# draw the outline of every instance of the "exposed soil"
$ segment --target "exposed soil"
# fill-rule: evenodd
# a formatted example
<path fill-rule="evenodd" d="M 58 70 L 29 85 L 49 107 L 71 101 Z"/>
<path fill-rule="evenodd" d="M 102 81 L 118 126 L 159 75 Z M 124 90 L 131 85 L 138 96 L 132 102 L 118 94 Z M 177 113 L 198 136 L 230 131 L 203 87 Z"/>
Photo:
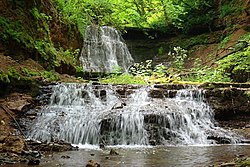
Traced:
<path fill-rule="evenodd" d="M 5 56 L 4 53 L 0 53 L 0 71 L 4 72 L 8 72 L 8 70 L 13 69 L 14 69 L 18 72 L 21 73 L 21 69 L 24 68 L 25 68 L 31 71 L 37 72 L 41 72 L 45 70 L 39 63 L 29 58 L 29 59 L 22 61 L 15 60 L 11 57 L 9 56 Z"/>
<path fill-rule="evenodd" d="M 203 65 L 205 65 L 209 66 L 213 65 L 215 61 L 219 60 L 228 55 L 235 52 L 234 47 L 238 42 L 240 38 L 241 37 L 249 32 L 242 28 L 241 28 L 232 33 L 229 40 L 225 45 L 226 46 L 220 46 L 220 43 L 214 43 L 203 45 L 197 45 L 191 48 L 190 50 L 194 50 L 189 54 L 194 55 L 192 56 L 193 60 L 194 60 L 198 58 L 202 61 Z M 188 68 L 192 67 L 192 65 L 188 64 L 190 65 L 187 65 Z M 211 33 L 211 38 L 213 38 L 213 33 Z M 215 33 L 215 34 L 219 35 L 216 33 Z"/>

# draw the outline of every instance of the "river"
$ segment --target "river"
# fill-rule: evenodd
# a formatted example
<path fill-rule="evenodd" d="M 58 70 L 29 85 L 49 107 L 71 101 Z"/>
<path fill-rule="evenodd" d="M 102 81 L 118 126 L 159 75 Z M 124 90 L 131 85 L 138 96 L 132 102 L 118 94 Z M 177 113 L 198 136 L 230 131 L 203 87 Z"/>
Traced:
<path fill-rule="evenodd" d="M 164 147 L 160 146 L 154 147 L 111 147 L 119 153 L 119 155 L 109 155 L 110 148 L 109 147 L 104 150 L 96 149 L 81 149 L 78 151 L 71 151 L 48 154 L 42 158 L 41 162 L 39 166 L 42 167 L 56 167 L 60 166 L 69 167 L 81 167 L 85 166 L 90 159 L 95 161 L 99 163 L 103 167 L 115 167 L 119 166 L 124 167 L 175 167 L 179 166 L 184 167 L 202 167 L 221 164 L 223 162 L 230 161 L 238 156 L 250 156 L 250 145 L 212 145 L 208 146 L 168 146 Z M 13 165 L 3 165 L 3 167 L 21 167 L 32 166 L 25 164 L 17 164 Z M 63 156 L 69 156 L 69 158 L 63 158 Z"/>

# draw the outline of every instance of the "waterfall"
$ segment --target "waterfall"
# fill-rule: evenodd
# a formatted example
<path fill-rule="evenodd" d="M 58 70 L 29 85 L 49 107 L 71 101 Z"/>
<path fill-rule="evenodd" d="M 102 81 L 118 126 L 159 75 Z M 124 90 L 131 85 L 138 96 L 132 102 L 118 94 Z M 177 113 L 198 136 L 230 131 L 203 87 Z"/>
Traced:
<path fill-rule="evenodd" d="M 238 138 L 234 134 L 219 127 L 214 126 L 213 111 L 206 102 L 204 95 L 204 90 L 193 87 L 177 90 L 174 97 L 166 96 L 162 98 L 158 98 L 152 97 L 153 86 L 132 86 L 131 88 L 119 86 L 105 85 L 75 84 L 64 84 L 52 85 L 45 88 L 52 90 L 47 104 L 41 108 L 40 115 L 34 120 L 28 133 L 31 138 L 42 141 L 49 141 L 52 139 L 64 140 L 74 144 L 88 144 L 97 145 L 101 143 L 109 145 L 147 145 L 151 144 L 156 145 L 211 144 L 215 138 L 233 143 L 237 142 Z"/>
<path fill-rule="evenodd" d="M 81 55 L 80 60 L 84 70 L 90 72 L 112 72 L 118 68 L 121 68 L 123 72 L 127 72 L 129 66 L 133 64 L 133 59 L 126 45 L 117 30 L 111 27 L 105 26 L 100 27 L 92 25 L 87 27 L 85 35 L 84 44 Z"/>

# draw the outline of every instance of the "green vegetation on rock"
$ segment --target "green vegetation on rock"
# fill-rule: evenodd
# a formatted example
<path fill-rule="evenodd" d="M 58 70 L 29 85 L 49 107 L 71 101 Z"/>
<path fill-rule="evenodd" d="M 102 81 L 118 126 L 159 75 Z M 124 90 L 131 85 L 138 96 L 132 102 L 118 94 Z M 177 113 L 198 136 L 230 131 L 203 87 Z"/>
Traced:
<path fill-rule="evenodd" d="M 102 82 L 141 83 L 165 83 L 179 81 L 206 82 L 245 82 L 249 81 L 250 65 L 249 33 L 241 38 L 229 48 L 225 48 L 234 38 L 233 33 L 240 28 L 235 18 L 244 17 L 244 13 L 249 11 L 247 7 L 242 0 L 223 1 L 219 2 L 211 0 L 154 0 L 150 1 L 134 0 L 57 0 L 53 1 L 47 0 L 44 1 L 36 0 L 28 2 L 21 0 L 16 3 L 5 0 L 4 1 L 10 9 L 0 15 L 0 41 L 4 47 L 15 60 L 20 61 L 30 58 L 40 63 L 46 70 L 38 72 L 30 69 L 22 69 L 20 76 L 30 77 L 39 76 L 53 80 L 59 79 L 54 75 L 54 71 L 62 74 L 65 73 L 79 77 L 84 77 L 84 72 L 79 65 L 79 58 L 82 41 L 87 26 L 93 24 L 100 26 L 105 25 L 111 26 L 119 29 L 124 33 L 130 28 L 144 32 L 148 36 L 150 40 L 157 38 L 157 32 L 174 35 L 178 37 L 162 42 L 158 47 L 158 57 L 167 57 L 166 61 L 155 64 L 150 62 L 135 64 L 136 68 L 131 74 L 112 74 Z M 221 56 L 210 54 L 213 59 L 211 64 L 204 64 L 201 59 L 194 57 L 190 53 L 195 47 L 211 45 L 215 43 L 218 51 L 225 49 L 228 53 Z M 14 74 L 11 70 L 6 73 L 1 72 L 1 81 L 9 82 Z M 187 69 L 186 64 L 191 63 L 195 64 Z M 246 24 L 244 30 L 249 31 Z M 17 48 L 15 51 L 12 50 L 13 46 Z M 149 34 L 150 30 L 156 34 Z M 215 33 L 212 37 L 210 33 Z"/>

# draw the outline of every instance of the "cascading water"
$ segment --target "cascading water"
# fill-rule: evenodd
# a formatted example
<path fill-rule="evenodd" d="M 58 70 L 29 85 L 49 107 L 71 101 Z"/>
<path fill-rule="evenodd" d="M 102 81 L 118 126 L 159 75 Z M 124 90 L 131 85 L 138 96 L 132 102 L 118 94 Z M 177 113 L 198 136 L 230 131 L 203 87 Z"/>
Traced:
<path fill-rule="evenodd" d="M 94 72 L 111 72 L 115 70 L 119 67 L 125 72 L 128 70 L 129 66 L 133 64 L 133 59 L 126 45 L 123 41 L 120 35 L 117 30 L 111 27 L 106 26 L 100 27 L 92 25 L 87 27 L 85 35 L 84 44 L 81 55 L 80 60 L 82 64 L 85 71 Z"/>
<path fill-rule="evenodd" d="M 34 122 L 29 132 L 31 138 L 43 141 L 49 141 L 52 139 L 58 139 L 67 141 L 74 144 L 90 144 L 97 145 L 101 143 L 109 145 L 147 145 L 151 144 L 155 145 L 198 144 L 210 144 L 212 138 L 225 139 L 232 143 L 237 142 L 237 138 L 231 133 L 214 125 L 213 112 L 207 104 L 203 95 L 203 90 L 197 88 L 176 90 L 175 97 L 153 98 L 152 93 L 153 87 L 147 86 L 143 86 L 136 88 L 127 89 L 122 95 L 120 86 L 102 85 L 66 84 L 51 85 L 52 93 L 49 104 L 41 108 L 41 114 Z"/>

